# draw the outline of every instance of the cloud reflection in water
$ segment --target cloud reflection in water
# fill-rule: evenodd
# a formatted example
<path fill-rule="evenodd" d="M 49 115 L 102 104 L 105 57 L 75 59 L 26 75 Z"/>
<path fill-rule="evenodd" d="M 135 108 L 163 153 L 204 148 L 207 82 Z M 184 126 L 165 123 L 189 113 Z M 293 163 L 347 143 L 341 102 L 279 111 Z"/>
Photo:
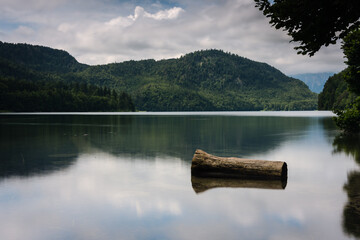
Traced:
<path fill-rule="evenodd" d="M 303 231 L 310 231 L 311 224 L 315 224 L 327 208 L 318 208 L 301 188 L 278 191 L 255 189 L 238 189 L 218 188 L 196 196 L 191 187 L 190 164 L 179 159 L 168 157 L 158 157 L 146 159 L 127 156 L 118 157 L 100 151 L 80 155 L 73 167 L 49 176 L 37 176 L 29 178 L 9 178 L 0 185 L 1 193 L 0 197 L 2 218 L 0 225 L 0 235 L 7 239 L 103 239 L 107 238 L 136 239 L 164 238 L 169 239 L 217 239 L 221 238 L 236 239 L 241 236 L 245 239 L 262 239 L 266 237 L 278 239 L 300 239 L 306 236 L 312 238 Z M 302 198 L 302 205 L 296 198 Z M 320 230 L 324 227 L 317 225 Z"/>
<path fill-rule="evenodd" d="M 13 174 L 0 180 L 0 239 L 140 239 L 342 239 L 347 239 L 342 230 L 341 218 L 347 197 L 343 190 L 349 171 L 358 167 L 354 161 L 343 153 L 332 155 L 332 138 L 324 134 L 321 121 L 305 119 L 237 118 L 214 117 L 200 123 L 192 118 L 135 118 L 125 122 L 115 121 L 113 131 L 102 125 L 71 129 L 73 133 L 85 131 L 90 134 L 86 137 L 71 137 L 70 154 L 76 147 L 78 155 L 66 167 L 40 174 Z M 219 155 L 244 155 L 251 158 L 286 161 L 289 167 L 289 179 L 285 190 L 278 191 L 252 188 L 214 188 L 197 195 L 192 188 L 190 162 L 186 157 L 192 153 L 200 142 L 206 146 L 205 150 L 219 152 Z M 68 143 L 69 137 L 62 134 L 63 127 L 58 129 L 60 138 L 54 138 L 53 127 L 49 127 L 49 138 L 43 138 L 27 152 L 34 149 L 42 150 L 43 142 Z M 24 139 L 24 134 L 19 129 L 19 139 Z M 47 151 L 46 156 L 50 155 L 54 158 L 52 151 Z M 11 128 L 12 135 L 19 126 Z M 43 155 L 33 155 L 34 160 Z M 132 154 L 143 150 L 144 154 Z M 35 142 L 29 136 L 29 142 Z M 39 126 L 34 130 L 44 129 Z M 40 165 L 34 165 L 37 170 Z"/>

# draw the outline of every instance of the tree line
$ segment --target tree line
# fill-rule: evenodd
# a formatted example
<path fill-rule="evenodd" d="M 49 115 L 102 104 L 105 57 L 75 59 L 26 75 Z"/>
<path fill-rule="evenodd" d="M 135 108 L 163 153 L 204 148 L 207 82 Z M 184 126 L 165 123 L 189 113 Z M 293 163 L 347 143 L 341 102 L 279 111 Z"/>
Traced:
<path fill-rule="evenodd" d="M 101 87 L 84 83 L 66 83 L 62 81 L 39 81 L 33 82 L 25 80 L 21 80 L 6 78 L 0 78 L 0 111 L 5 112 L 78 112 L 101 111 L 136 111 L 131 96 L 123 92 L 120 93 L 107 87 Z"/>
<path fill-rule="evenodd" d="M 214 49 L 198 51 L 187 54 L 177 59 L 130 61 L 103 65 L 91 66 L 78 63 L 75 58 L 64 51 L 44 47 L 25 44 L 13 44 L 0 42 L 0 78 L 17 80 L 22 79 L 36 84 L 41 82 L 40 86 L 44 83 L 61 82 L 71 85 L 73 89 L 77 89 L 76 84 L 81 83 L 114 90 L 118 93 L 125 92 L 131 96 L 137 110 L 144 111 L 236 111 L 279 110 L 313 110 L 317 108 L 317 94 L 311 92 L 305 84 L 299 80 L 288 77 L 273 67 L 265 63 L 256 62 L 237 55 Z M 120 108 L 114 105 L 115 101 L 105 100 L 102 95 L 95 95 L 86 91 L 70 92 L 66 98 L 69 102 L 55 103 L 55 96 L 67 95 L 61 88 L 56 90 L 50 87 L 46 90 L 38 87 L 38 93 L 34 92 L 24 91 L 22 97 L 18 93 L 7 94 L 18 110 L 24 111 L 27 105 L 22 98 L 27 98 L 34 102 L 40 96 L 50 98 L 54 103 L 54 109 L 79 109 L 85 111 L 91 107 L 93 111 L 107 111 Z M 33 106 L 26 111 L 34 110 L 35 104 L 29 104 Z M 44 109 L 39 102 L 38 108 Z M 86 100 L 83 92 L 89 96 Z M 15 99 L 19 99 L 20 103 L 16 103 Z M 84 104 L 87 100 L 89 104 Z M 12 97 L 17 94 L 16 98 Z"/>

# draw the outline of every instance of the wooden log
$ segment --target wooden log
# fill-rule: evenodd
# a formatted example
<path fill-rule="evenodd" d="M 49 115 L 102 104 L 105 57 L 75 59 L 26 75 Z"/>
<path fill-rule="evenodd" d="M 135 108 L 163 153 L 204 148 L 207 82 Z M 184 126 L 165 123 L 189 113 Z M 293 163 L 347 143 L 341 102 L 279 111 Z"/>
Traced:
<path fill-rule="evenodd" d="M 191 169 L 192 175 L 196 176 L 205 177 L 235 178 L 252 179 L 278 179 L 282 180 L 287 179 L 287 165 L 285 162 L 277 161 L 268 161 L 260 160 L 246 159 L 231 157 L 218 157 L 207 153 L 203 151 L 198 149 L 193 156 Z"/>
<path fill-rule="evenodd" d="M 273 180 L 251 179 L 227 178 L 218 178 L 200 177 L 192 176 L 191 179 L 193 190 L 197 193 L 201 193 L 214 188 L 255 188 L 262 189 L 281 190 L 285 189 L 287 184 L 287 180 L 279 180 L 281 179 Z"/>

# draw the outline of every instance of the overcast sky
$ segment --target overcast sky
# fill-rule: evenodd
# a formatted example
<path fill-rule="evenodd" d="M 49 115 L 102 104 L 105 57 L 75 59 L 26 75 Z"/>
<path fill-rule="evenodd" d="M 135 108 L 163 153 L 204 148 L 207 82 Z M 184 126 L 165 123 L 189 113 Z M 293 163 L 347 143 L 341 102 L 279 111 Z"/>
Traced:
<path fill-rule="evenodd" d="M 297 55 L 293 43 L 289 43 L 290 39 L 283 31 L 273 29 L 260 11 L 255 8 L 254 0 L 0 0 L 0 41 L 18 43 L 28 43 L 66 50 L 80 62 L 90 64 L 103 64 L 128 60 L 175 58 L 190 52 L 203 49 L 220 49 L 243 56 L 256 61 L 265 62 L 279 69 L 286 74 L 313 73 L 329 71 L 338 72 L 345 68 L 343 55 L 339 45 L 323 48 L 313 57 Z"/>

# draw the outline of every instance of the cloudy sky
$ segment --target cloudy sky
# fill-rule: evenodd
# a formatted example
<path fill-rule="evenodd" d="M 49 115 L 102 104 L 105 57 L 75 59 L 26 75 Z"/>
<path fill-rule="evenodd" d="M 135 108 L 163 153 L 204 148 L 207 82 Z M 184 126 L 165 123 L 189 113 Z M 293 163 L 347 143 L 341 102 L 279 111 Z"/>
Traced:
<path fill-rule="evenodd" d="M 203 49 L 220 49 L 243 56 L 256 61 L 265 62 L 279 69 L 287 74 L 314 73 L 327 71 L 338 72 L 345 68 L 343 55 L 339 45 L 323 48 L 313 57 L 297 55 L 293 44 L 289 43 L 290 38 L 282 31 L 276 30 L 269 25 L 268 21 L 256 7 L 253 0 L 78 0 L 0 0 L 0 41 L 18 43 L 28 43 L 66 50 L 80 62 L 90 64 L 103 64 L 128 60 L 175 58 L 190 52 Z"/>

